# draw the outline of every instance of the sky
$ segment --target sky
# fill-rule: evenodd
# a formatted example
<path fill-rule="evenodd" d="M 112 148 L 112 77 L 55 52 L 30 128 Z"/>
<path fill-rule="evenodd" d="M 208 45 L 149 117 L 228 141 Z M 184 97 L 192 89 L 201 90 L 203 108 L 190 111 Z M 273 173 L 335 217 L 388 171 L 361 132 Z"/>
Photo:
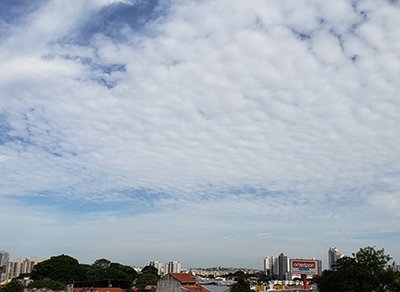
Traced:
<path fill-rule="evenodd" d="M 142 267 L 152 260 L 168 261 L 177 260 L 185 267 L 229 266 L 262 268 L 263 257 L 283 253 L 290 258 L 319 258 L 326 263 L 328 247 L 335 246 L 348 255 L 368 245 L 383 249 L 399 262 L 400 220 L 400 2 L 395 0 L 336 1 L 298 0 L 80 0 L 1 0 L 0 9 L 0 249 L 9 251 L 11 258 L 38 257 L 42 259 L 61 254 L 71 255 L 83 263 L 91 263 L 100 258 Z"/>

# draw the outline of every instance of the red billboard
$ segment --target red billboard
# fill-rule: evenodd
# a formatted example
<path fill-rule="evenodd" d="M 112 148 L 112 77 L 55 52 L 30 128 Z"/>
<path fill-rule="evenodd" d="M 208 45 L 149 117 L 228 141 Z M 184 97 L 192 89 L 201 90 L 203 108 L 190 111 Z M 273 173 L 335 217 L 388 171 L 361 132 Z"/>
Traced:
<path fill-rule="evenodd" d="M 290 259 L 290 272 L 293 274 L 301 274 L 312 275 L 316 275 L 320 274 L 320 262 L 319 260 L 309 259 Z"/>

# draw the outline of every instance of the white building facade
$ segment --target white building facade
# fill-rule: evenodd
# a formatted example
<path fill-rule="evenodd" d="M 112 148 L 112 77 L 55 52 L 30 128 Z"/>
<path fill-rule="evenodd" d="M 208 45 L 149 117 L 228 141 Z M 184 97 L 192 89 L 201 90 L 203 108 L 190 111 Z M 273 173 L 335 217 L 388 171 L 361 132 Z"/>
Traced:
<path fill-rule="evenodd" d="M 277 260 L 275 256 L 268 256 L 264 258 L 264 271 L 268 276 L 272 276 L 277 273 L 276 268 Z"/>
<path fill-rule="evenodd" d="M 181 263 L 177 261 L 170 261 L 167 265 L 166 273 L 180 273 L 181 271 Z"/>
<path fill-rule="evenodd" d="M 29 257 L 22 260 L 24 261 L 18 260 L 8 262 L 6 269 L 6 279 L 11 279 L 17 277 L 21 274 L 27 273 L 31 273 L 35 265 L 39 262 L 37 258 L 35 257 Z"/>
<path fill-rule="evenodd" d="M 329 270 L 333 270 L 334 269 L 334 265 L 338 262 L 336 261 L 344 256 L 343 255 L 336 247 L 330 247 L 328 251 L 328 260 Z"/>

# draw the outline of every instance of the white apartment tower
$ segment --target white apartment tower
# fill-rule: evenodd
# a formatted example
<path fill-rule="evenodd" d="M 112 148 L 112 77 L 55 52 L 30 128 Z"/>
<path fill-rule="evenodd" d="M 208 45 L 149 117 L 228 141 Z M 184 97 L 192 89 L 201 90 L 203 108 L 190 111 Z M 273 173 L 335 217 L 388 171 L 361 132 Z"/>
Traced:
<path fill-rule="evenodd" d="M 22 268 L 21 273 L 31 273 L 35 265 L 38 264 L 39 261 L 38 258 L 34 257 L 26 257 L 22 263 Z"/>
<path fill-rule="evenodd" d="M 180 273 L 181 271 L 181 263 L 177 261 L 170 261 L 166 266 L 166 272 L 169 273 Z"/>
<path fill-rule="evenodd" d="M 335 247 L 330 247 L 328 251 L 328 260 L 329 270 L 333 270 L 334 268 L 334 266 L 337 262 L 337 260 L 343 257 L 342 253 Z"/>
<path fill-rule="evenodd" d="M 6 279 L 11 279 L 17 277 L 21 274 L 22 265 L 22 261 L 20 260 L 16 260 L 14 261 L 8 262 L 6 270 Z"/>
<path fill-rule="evenodd" d="M 11 261 L 13 262 L 8 262 L 6 269 L 6 277 L 7 279 L 11 279 L 17 277 L 21 274 L 26 273 L 31 273 L 33 269 L 34 266 L 39 262 L 37 258 L 33 257 L 28 257 L 30 258 L 25 258 L 23 261 L 19 260 Z"/>
<path fill-rule="evenodd" d="M 277 260 L 275 256 L 268 256 L 264 258 L 264 270 L 266 274 L 266 275 L 270 276 L 274 276 L 272 275 L 276 274 L 276 264 Z"/>

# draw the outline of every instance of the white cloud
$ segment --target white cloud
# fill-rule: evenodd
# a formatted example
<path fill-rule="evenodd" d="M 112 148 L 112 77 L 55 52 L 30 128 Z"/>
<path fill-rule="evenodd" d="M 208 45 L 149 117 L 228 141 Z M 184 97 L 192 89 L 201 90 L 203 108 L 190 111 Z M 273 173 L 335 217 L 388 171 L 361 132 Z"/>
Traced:
<path fill-rule="evenodd" d="M 346 232 L 369 232 L 384 222 L 394 222 L 399 209 L 398 203 L 391 204 L 389 212 L 366 228 L 359 222 L 368 222 L 368 213 L 378 212 L 379 202 L 396 201 L 397 193 L 391 191 L 399 177 L 387 180 L 388 175 L 399 173 L 399 125 L 397 94 L 399 86 L 395 78 L 399 72 L 398 7 L 366 1 L 354 8 L 346 1 L 304 5 L 291 1 L 203 1 L 176 1 L 156 19 L 149 21 L 141 32 L 124 28 L 120 39 L 98 33 L 87 36 L 87 45 L 59 41 L 80 32 L 93 12 L 116 1 L 83 2 L 77 5 L 62 1 L 52 1 L 31 15 L 26 26 L 21 26 L 1 44 L 0 114 L 4 115 L 9 125 L 4 128 L 5 142 L 0 143 L 0 170 L 4 179 L 0 183 L 2 197 L 23 198 L 49 192 L 59 200 L 78 202 L 125 202 L 127 206 L 145 204 L 146 214 L 115 219 L 107 222 L 93 218 L 85 228 L 93 230 L 93 239 L 101 235 L 100 225 L 117 237 L 123 233 L 112 226 L 133 224 L 144 238 L 162 222 L 173 231 L 186 230 L 182 236 L 195 238 L 194 226 L 219 247 L 225 241 L 213 235 L 220 233 L 238 239 L 238 248 L 253 240 L 246 232 L 248 226 L 256 222 L 267 227 L 250 229 L 252 235 L 270 233 L 290 245 L 290 236 L 281 230 L 308 230 L 311 226 L 321 233 L 327 225 L 333 229 L 337 221 Z M 329 247 L 336 236 L 319 236 L 317 241 Z M 72 233 L 76 223 L 72 218 L 66 225 L 65 236 Z M 301 225 L 291 212 L 299 213 L 305 221 Z M 259 238 L 254 243 L 256 250 L 263 252 Z M 159 240 L 168 240 L 169 233 L 162 233 Z M 311 209 L 316 211 L 312 216 L 305 215 Z M 281 216 L 289 218 L 276 223 Z M 72 239 L 70 248 L 77 248 Z M 213 225 L 215 217 L 220 224 Z"/>
<path fill-rule="evenodd" d="M 387 194 L 383 193 L 385 194 L 378 194 L 372 197 L 371 198 L 371 203 L 377 206 L 383 210 L 394 214 L 398 216 L 399 216 L 400 204 L 400 197 L 398 193 Z"/>

